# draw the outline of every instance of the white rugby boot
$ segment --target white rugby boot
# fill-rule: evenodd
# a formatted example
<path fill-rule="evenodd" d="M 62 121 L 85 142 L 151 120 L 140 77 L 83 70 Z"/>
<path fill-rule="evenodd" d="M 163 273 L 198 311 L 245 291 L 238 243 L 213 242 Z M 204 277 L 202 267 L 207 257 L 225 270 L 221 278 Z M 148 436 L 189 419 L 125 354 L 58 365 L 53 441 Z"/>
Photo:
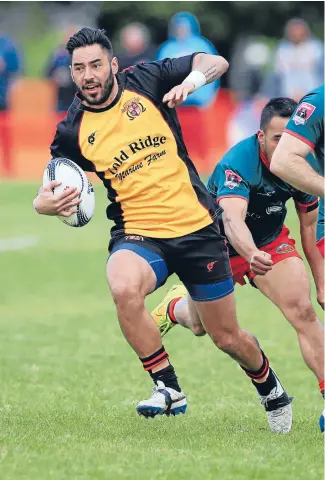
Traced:
<path fill-rule="evenodd" d="M 138 414 L 147 417 L 154 417 L 157 415 L 177 415 L 181 413 L 185 414 L 187 406 L 187 403 L 185 395 L 183 391 L 179 392 L 171 388 L 165 386 L 162 381 L 158 381 L 156 386 L 152 389 L 152 394 L 150 398 L 139 402 L 136 408 Z"/>
<path fill-rule="evenodd" d="M 289 397 L 285 390 L 283 388 L 278 377 L 272 369 L 270 368 L 275 376 L 277 384 L 267 396 L 259 395 L 261 403 L 264 407 L 266 412 L 270 428 L 273 433 L 289 433 L 292 426 L 293 416 L 291 403 L 294 397 Z"/>

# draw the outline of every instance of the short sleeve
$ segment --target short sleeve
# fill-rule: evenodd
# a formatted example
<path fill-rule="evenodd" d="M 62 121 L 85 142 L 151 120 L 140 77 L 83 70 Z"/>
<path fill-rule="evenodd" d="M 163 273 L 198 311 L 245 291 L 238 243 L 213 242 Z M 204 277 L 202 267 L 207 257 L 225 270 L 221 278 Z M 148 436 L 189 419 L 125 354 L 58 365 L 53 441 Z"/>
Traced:
<path fill-rule="evenodd" d="M 298 190 L 293 194 L 293 198 L 295 202 L 296 206 L 298 210 L 304 213 L 307 213 L 312 211 L 318 208 L 318 197 L 313 196 L 304 192 L 298 191 Z"/>
<path fill-rule="evenodd" d="M 71 115 L 69 110 L 67 117 L 63 121 L 58 124 L 54 139 L 50 147 L 50 151 L 52 158 L 67 158 L 73 161 L 85 171 L 96 171 L 93 163 L 86 159 L 81 153 L 79 145 L 78 131 L 79 131 L 79 121 L 70 122 L 70 116 L 76 120 L 78 116 L 74 115 Z"/>
<path fill-rule="evenodd" d="M 161 101 L 163 96 L 173 87 L 182 83 L 192 70 L 192 66 L 193 60 L 197 53 L 177 58 L 167 58 L 163 60 L 146 63 L 142 63 L 135 66 L 131 67 L 125 71 L 127 82 L 134 86 L 139 90 L 141 90 L 155 98 Z"/>
<path fill-rule="evenodd" d="M 216 198 L 218 202 L 223 198 L 228 197 L 236 197 L 245 199 L 248 203 L 249 199 L 250 188 L 248 182 L 243 178 L 242 174 L 229 163 L 222 161 L 216 167 L 208 182 L 208 191 Z"/>
<path fill-rule="evenodd" d="M 320 99 L 316 93 L 310 93 L 304 97 L 297 107 L 286 127 L 285 132 L 297 137 L 312 148 L 315 148 L 317 142 L 322 134 L 323 128 L 323 121 L 324 111 L 323 100 L 320 101 Z"/>

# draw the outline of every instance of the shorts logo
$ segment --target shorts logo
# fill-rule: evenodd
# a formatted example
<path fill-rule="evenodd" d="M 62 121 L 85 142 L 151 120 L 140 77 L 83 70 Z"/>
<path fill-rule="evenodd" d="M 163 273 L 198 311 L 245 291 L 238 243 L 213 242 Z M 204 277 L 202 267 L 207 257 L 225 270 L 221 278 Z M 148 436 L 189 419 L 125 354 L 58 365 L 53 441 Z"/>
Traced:
<path fill-rule="evenodd" d="M 276 252 L 280 254 L 290 253 L 291 252 L 295 251 L 295 249 L 292 245 L 286 244 L 285 243 L 280 245 L 276 248 Z"/>
<path fill-rule="evenodd" d="M 215 263 L 217 263 L 217 261 L 212 261 L 214 262 L 211 262 L 207 264 L 207 268 L 208 272 L 211 272 L 213 268 Z"/>
<path fill-rule="evenodd" d="M 315 106 L 306 102 L 302 102 L 298 107 L 293 118 L 295 124 L 298 125 L 304 125 L 308 120 L 315 110 L 316 108 Z"/>
<path fill-rule="evenodd" d="M 225 170 L 226 182 L 225 180 L 224 186 L 228 187 L 230 189 L 234 189 L 234 188 L 239 186 L 240 182 L 242 181 L 242 177 L 241 177 L 237 174 L 231 170 Z"/>
<path fill-rule="evenodd" d="M 122 112 L 123 113 L 127 112 L 126 113 L 129 119 L 133 120 L 137 117 L 142 113 L 146 111 L 146 109 L 140 101 L 140 97 L 134 97 L 123 105 Z"/>
<path fill-rule="evenodd" d="M 144 238 L 142 236 L 134 235 L 129 235 L 125 237 L 125 240 L 131 240 L 140 241 L 144 241 Z"/>

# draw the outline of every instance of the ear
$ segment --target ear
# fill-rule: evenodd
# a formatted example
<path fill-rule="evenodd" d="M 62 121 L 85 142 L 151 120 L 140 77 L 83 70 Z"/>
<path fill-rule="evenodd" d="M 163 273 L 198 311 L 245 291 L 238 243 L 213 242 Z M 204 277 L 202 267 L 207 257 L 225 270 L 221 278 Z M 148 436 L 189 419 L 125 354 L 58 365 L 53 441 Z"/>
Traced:
<path fill-rule="evenodd" d="M 117 57 L 113 57 L 111 62 L 111 66 L 113 75 L 116 75 L 118 72 L 118 61 Z"/>
<path fill-rule="evenodd" d="M 75 82 L 72 70 L 71 65 L 69 66 L 70 70 L 71 77 L 73 81 L 74 82 Z"/>
<path fill-rule="evenodd" d="M 265 136 L 264 132 L 261 130 L 259 130 L 257 134 L 258 141 L 260 145 L 260 146 L 264 146 Z"/>

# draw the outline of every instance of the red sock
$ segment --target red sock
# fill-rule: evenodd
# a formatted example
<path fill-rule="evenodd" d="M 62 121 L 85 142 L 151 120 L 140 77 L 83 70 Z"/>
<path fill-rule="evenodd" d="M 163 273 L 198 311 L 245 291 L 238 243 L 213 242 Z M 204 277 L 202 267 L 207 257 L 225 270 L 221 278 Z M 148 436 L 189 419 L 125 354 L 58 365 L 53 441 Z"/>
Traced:
<path fill-rule="evenodd" d="M 320 383 L 319 381 L 319 385 L 320 391 L 323 397 L 324 397 L 324 381 L 323 379 Z"/>
<path fill-rule="evenodd" d="M 167 314 L 172 322 L 176 324 L 178 323 L 176 318 L 174 314 L 174 310 L 176 303 L 183 297 L 179 297 L 172 299 L 169 303 L 167 309 Z"/>

